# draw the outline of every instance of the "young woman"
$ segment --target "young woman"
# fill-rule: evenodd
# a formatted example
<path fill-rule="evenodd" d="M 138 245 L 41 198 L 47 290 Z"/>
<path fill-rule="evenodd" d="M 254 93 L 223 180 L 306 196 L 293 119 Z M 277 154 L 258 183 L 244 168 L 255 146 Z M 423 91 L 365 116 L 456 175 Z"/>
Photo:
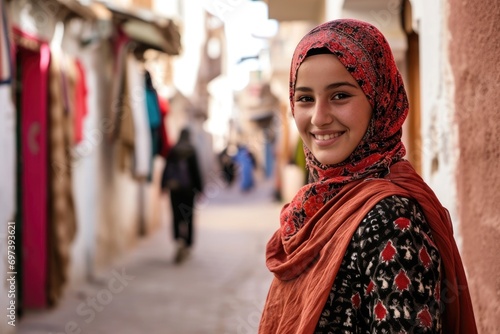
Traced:
<path fill-rule="evenodd" d="M 260 334 L 355 333 L 477 333 L 466 279 L 447 210 L 440 203 L 433 192 L 416 173 L 408 161 L 404 160 L 405 148 L 401 140 L 402 126 L 408 112 L 408 102 L 403 82 L 386 39 L 374 26 L 357 20 L 343 19 L 325 23 L 310 31 L 299 43 L 293 56 L 290 75 L 290 104 L 304 147 L 310 180 L 282 210 L 280 220 L 281 226 L 268 243 L 266 264 L 275 277 L 268 294 L 259 329 Z"/>

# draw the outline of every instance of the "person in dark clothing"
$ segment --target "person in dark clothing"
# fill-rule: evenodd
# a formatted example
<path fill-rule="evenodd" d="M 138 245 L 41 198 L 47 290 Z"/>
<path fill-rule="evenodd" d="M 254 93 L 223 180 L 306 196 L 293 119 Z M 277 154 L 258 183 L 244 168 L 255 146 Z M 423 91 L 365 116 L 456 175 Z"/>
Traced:
<path fill-rule="evenodd" d="M 190 141 L 190 133 L 188 129 L 183 129 L 180 134 L 179 140 L 169 153 L 166 160 L 166 165 L 162 175 L 162 180 L 161 185 L 163 191 L 170 190 L 170 198 L 173 217 L 173 226 L 174 238 L 177 243 L 177 251 L 175 257 L 175 262 L 180 263 L 186 258 L 193 244 L 193 236 L 194 226 L 193 222 L 194 210 L 196 196 L 203 194 L 203 182 L 195 148 Z"/>
<path fill-rule="evenodd" d="M 236 169 L 235 163 L 234 161 L 234 157 L 228 153 L 228 147 L 226 147 L 219 153 L 218 158 L 220 167 L 223 173 L 223 178 L 226 183 L 229 187 L 233 182 L 235 177 Z"/>

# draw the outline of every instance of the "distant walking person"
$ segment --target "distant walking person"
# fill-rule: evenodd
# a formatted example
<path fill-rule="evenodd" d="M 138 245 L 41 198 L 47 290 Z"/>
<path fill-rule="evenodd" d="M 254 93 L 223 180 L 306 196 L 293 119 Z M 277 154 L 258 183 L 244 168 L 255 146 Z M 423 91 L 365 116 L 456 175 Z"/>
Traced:
<path fill-rule="evenodd" d="M 254 178 L 253 171 L 256 165 L 255 159 L 252 153 L 248 149 L 245 145 L 238 145 L 238 150 L 234 159 L 239 169 L 239 178 L 241 191 L 246 192 L 251 190 L 254 186 Z"/>
<path fill-rule="evenodd" d="M 175 257 L 175 262 L 180 263 L 186 258 L 193 244 L 193 232 L 194 228 L 193 221 L 195 197 L 203 192 L 203 184 L 195 149 L 190 140 L 190 133 L 188 129 L 183 129 L 180 134 L 179 140 L 169 153 L 166 160 L 166 165 L 162 177 L 161 186 L 164 191 L 169 190 L 173 217 L 173 226 L 174 238 L 177 242 L 177 251 Z"/>

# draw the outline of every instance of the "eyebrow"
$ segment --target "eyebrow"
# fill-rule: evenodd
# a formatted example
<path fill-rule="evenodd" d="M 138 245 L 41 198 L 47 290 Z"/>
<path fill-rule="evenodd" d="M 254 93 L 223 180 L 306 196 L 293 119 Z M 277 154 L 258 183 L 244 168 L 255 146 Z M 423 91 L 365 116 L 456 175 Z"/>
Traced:
<path fill-rule="evenodd" d="M 337 82 L 330 84 L 324 88 L 327 90 L 338 88 L 344 86 L 349 86 L 354 88 L 358 88 L 359 87 L 347 81 L 343 81 L 341 82 Z M 300 86 L 295 88 L 295 91 L 307 92 L 311 92 L 312 90 L 311 88 L 307 87 Z"/>

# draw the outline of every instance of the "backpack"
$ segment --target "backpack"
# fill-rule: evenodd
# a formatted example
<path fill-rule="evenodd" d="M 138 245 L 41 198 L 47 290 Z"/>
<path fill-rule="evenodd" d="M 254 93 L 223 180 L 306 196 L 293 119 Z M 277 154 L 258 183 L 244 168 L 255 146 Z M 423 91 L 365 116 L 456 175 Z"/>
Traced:
<path fill-rule="evenodd" d="M 167 188 L 171 190 L 188 190 L 192 187 L 191 184 L 191 180 L 189 171 L 189 167 L 187 159 L 180 158 L 167 162 L 163 175 L 162 180 L 162 188 Z"/>

